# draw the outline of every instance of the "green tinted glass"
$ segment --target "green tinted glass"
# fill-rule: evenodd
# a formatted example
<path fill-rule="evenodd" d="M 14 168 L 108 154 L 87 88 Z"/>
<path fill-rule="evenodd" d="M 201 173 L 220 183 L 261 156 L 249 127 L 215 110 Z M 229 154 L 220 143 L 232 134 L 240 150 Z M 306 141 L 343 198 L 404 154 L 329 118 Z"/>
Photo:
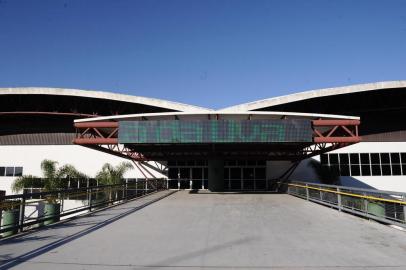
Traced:
<path fill-rule="evenodd" d="M 119 143 L 138 143 L 142 144 L 165 143 L 260 143 L 283 142 L 312 142 L 312 137 L 311 120 L 276 120 L 213 120 L 191 121 L 173 120 L 151 121 L 121 121 L 119 127 Z"/>

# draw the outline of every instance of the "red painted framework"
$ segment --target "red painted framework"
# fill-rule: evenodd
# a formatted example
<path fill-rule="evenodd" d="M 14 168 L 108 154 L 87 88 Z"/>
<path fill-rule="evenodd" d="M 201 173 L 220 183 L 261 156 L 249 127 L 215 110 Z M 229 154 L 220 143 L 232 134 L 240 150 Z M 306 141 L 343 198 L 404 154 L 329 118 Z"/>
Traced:
<path fill-rule="evenodd" d="M 321 119 L 312 121 L 313 137 L 314 145 L 306 146 L 297 153 L 298 159 L 303 159 L 356 143 L 361 141 L 358 131 L 360 120 L 331 120 Z M 119 122 L 98 122 L 85 122 L 75 123 L 74 126 L 76 129 L 76 137 L 72 143 L 82 145 L 94 149 L 136 161 L 146 161 L 147 159 L 141 154 L 123 145 L 118 143 L 118 138 Z"/>

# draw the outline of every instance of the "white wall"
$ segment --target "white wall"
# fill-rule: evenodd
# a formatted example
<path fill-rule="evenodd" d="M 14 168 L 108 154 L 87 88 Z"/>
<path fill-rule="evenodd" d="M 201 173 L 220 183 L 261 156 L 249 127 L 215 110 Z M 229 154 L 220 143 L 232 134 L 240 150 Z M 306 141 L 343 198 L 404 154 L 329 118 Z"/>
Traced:
<path fill-rule="evenodd" d="M 105 153 L 75 145 L 66 145 L 28 146 L 22 145 L 20 146 L 0 146 L 0 166 L 23 166 L 23 174 L 29 174 L 41 176 L 40 162 L 44 159 L 49 159 L 58 161 L 60 165 L 67 164 L 72 164 L 79 170 L 93 177 L 106 161 L 114 165 L 126 160 L 121 158 Z M 354 186 L 369 186 L 376 189 L 406 192 L 406 176 L 358 176 L 356 177 L 341 177 L 341 181 L 343 185 Z M 406 142 L 381 142 L 377 143 L 369 142 L 363 142 L 333 151 L 331 153 L 363 153 L 406 152 Z M 307 164 L 309 160 L 303 160 L 290 178 L 291 180 L 304 181 L 309 181 L 313 182 L 318 180 L 316 176 Z M 272 161 L 267 163 L 267 178 L 271 179 L 279 177 L 290 164 L 289 162 L 276 162 Z M 0 190 L 6 190 L 7 194 L 11 194 L 11 185 L 14 179 L 13 177 L 0 177 Z M 125 177 L 134 178 L 142 178 L 145 176 L 137 169 L 136 168 L 126 174 Z M 152 170 L 148 170 L 158 177 L 164 176 Z M 318 155 L 315 159 L 319 159 Z"/>
<path fill-rule="evenodd" d="M 350 186 L 383 190 L 393 191 L 406 192 L 406 175 L 402 176 L 356 176 L 352 177 L 346 176 L 341 176 L 341 184 L 345 186 Z M 406 142 L 362 142 L 357 144 L 352 145 L 329 152 L 332 153 L 399 153 L 406 152 Z M 290 180 L 303 181 L 307 181 L 311 182 L 318 181 L 317 177 L 307 165 L 308 161 L 304 159 L 290 178 Z M 316 156 L 315 159 L 319 160 L 319 156 Z"/>
<path fill-rule="evenodd" d="M 30 174 L 36 176 L 42 176 L 40 165 L 43 159 L 48 159 L 58 161 L 59 165 L 70 164 L 76 167 L 79 171 L 83 172 L 89 176 L 94 177 L 96 173 L 100 170 L 104 163 L 109 163 L 113 165 L 116 165 L 123 161 L 129 161 L 127 160 L 116 156 L 91 149 L 82 146 L 74 145 L 20 145 L 16 146 L 0 146 L 0 167 L 5 166 L 5 167 L 10 166 L 15 167 L 19 166 L 23 167 L 23 174 L 26 175 Z M 16 177 L 0 177 L 0 190 L 6 190 L 6 194 L 12 194 L 11 185 L 15 178 Z M 134 169 L 126 173 L 124 177 L 129 178 L 144 178 L 144 176 L 134 165 Z M 164 176 L 150 169 L 148 170 L 157 177 L 162 177 Z M 150 175 L 146 173 L 147 177 L 151 177 Z"/>

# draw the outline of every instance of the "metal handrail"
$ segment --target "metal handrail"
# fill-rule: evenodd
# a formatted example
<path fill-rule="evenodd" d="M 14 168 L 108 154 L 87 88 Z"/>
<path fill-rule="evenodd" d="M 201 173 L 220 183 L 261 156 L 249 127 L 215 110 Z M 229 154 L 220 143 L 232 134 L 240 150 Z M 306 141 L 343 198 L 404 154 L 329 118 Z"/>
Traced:
<path fill-rule="evenodd" d="M 387 224 L 391 224 L 406 227 L 406 193 L 357 188 L 345 186 L 330 185 L 306 182 L 293 182 L 280 184 L 287 186 L 287 193 L 294 196 L 306 199 L 307 200 L 335 208 L 341 211 L 348 212 L 360 216 L 375 220 Z"/>
<path fill-rule="evenodd" d="M 31 229 L 34 225 L 38 226 L 42 226 L 44 222 L 49 221 L 58 220 L 62 217 L 80 213 L 93 211 L 98 208 L 116 203 L 123 202 L 154 192 L 167 189 L 167 179 L 136 179 L 133 181 L 125 178 L 125 182 L 121 184 L 73 188 L 61 190 L 42 192 L 36 192 L 30 193 L 25 190 L 23 194 L 8 195 L 0 198 L 0 213 L 9 210 L 18 211 L 18 220 L 9 224 L 4 224 L 4 215 L 1 215 L 0 233 L 6 233 L 11 234 Z M 57 201 L 59 208 L 56 214 L 48 214 L 44 212 L 33 218 L 31 214 L 26 214 L 30 207 L 38 208 L 48 199 L 36 199 L 32 200 L 32 198 L 43 198 L 51 195 L 52 199 Z M 66 205 L 70 202 L 73 206 Z"/>

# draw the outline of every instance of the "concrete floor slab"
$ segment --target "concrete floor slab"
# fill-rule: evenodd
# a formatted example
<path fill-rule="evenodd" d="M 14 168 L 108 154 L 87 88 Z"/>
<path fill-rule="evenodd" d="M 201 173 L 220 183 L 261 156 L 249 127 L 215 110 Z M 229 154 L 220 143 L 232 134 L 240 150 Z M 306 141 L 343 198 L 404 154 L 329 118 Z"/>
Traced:
<path fill-rule="evenodd" d="M 0 244 L 0 257 L 4 263 L 14 262 L 15 269 L 226 269 L 406 269 L 406 233 L 387 226 L 353 216 L 285 194 L 192 194 L 186 191 L 181 191 L 138 210 L 142 202 L 138 200 L 60 225 Z M 24 253 L 33 255 L 24 257 Z M 107 219 L 112 222 L 104 223 Z"/>

